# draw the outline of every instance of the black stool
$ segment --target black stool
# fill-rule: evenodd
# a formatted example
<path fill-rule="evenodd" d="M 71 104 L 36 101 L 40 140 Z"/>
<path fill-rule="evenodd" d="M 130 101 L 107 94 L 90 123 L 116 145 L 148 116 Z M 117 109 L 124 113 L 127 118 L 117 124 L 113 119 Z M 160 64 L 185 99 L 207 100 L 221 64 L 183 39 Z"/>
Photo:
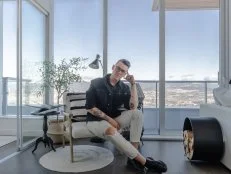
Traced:
<path fill-rule="evenodd" d="M 49 137 L 47 135 L 48 126 L 47 123 L 47 117 L 53 115 L 57 115 L 60 113 L 58 112 L 53 110 L 53 111 L 46 110 L 46 111 L 38 113 L 37 115 L 39 115 L 43 116 L 43 132 L 44 132 L 43 136 L 38 138 L 36 141 L 34 151 L 33 149 L 32 153 L 36 150 L 39 143 L 42 142 L 44 143 L 46 149 L 46 144 L 49 148 L 51 145 L 52 150 L 56 151 L 54 147 L 53 146 L 53 140 Z"/>

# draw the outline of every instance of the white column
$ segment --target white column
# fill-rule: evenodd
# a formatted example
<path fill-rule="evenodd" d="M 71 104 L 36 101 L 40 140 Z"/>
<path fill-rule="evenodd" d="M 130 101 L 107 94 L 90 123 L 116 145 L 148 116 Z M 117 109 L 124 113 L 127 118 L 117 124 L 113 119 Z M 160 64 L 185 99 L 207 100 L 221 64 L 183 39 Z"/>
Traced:
<path fill-rule="evenodd" d="M 54 0 L 49 0 L 50 4 L 49 9 L 48 13 L 49 12 L 48 16 L 46 18 L 46 34 L 47 32 L 46 47 L 49 49 L 47 50 L 46 51 L 46 59 L 48 59 L 52 61 L 54 61 Z M 50 89 L 51 90 L 47 89 L 45 93 L 45 103 L 48 104 L 53 104 L 54 100 L 54 90 Z"/>
<path fill-rule="evenodd" d="M 231 4 L 229 0 L 227 0 L 228 6 L 228 13 L 229 11 L 228 16 L 228 18 L 229 22 L 228 20 L 229 28 L 228 34 L 229 38 L 229 43 L 228 50 L 231 50 L 231 34 L 230 36 L 229 32 L 231 29 Z M 230 71 L 231 65 L 231 51 L 229 51 L 229 57 L 228 58 L 229 62 L 228 66 L 229 74 L 228 72 L 229 78 L 230 81 L 231 79 L 231 69 Z"/>
<path fill-rule="evenodd" d="M 160 0 L 159 3 L 160 6 L 159 11 L 159 112 L 160 130 L 160 135 L 164 135 L 165 133 L 165 0 Z"/>
<path fill-rule="evenodd" d="M 108 57 L 108 0 L 103 0 L 103 76 L 107 74 Z"/>
<path fill-rule="evenodd" d="M 231 71 L 229 71 L 230 64 L 231 62 L 229 61 L 230 53 L 229 51 L 230 47 L 230 38 L 229 34 L 230 26 L 230 22 L 229 22 L 231 18 L 229 18 L 230 14 L 229 10 L 230 5 L 229 0 L 220 0 L 220 45 L 220 50 L 219 69 L 219 86 L 222 87 L 228 87 L 228 85 L 231 75 Z"/>
<path fill-rule="evenodd" d="M 22 147 L 22 109 L 22 0 L 17 0 L 17 146 L 20 150 Z"/>

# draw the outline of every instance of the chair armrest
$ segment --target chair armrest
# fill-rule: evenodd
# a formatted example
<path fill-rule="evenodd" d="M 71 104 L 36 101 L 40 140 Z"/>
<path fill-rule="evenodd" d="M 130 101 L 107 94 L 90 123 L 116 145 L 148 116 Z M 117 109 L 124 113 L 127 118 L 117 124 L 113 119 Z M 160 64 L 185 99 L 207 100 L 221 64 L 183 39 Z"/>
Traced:
<path fill-rule="evenodd" d="M 72 121 L 73 122 L 86 122 L 86 117 L 78 117 L 74 118 L 73 116 Z"/>
<path fill-rule="evenodd" d="M 69 135 L 67 136 L 71 143 L 72 143 L 72 122 L 73 114 L 71 114 L 66 112 L 62 113 L 64 114 L 64 125 L 63 123 L 64 127 L 63 125 L 64 136 Z M 68 134 L 66 131 L 66 129 L 69 129 L 68 133 L 69 132 Z"/>
<path fill-rule="evenodd" d="M 86 122 L 86 117 L 81 117 L 83 116 L 80 117 L 76 116 L 78 117 L 74 117 L 73 114 L 72 114 L 65 112 L 64 113 L 64 121 L 69 121 L 70 123 L 77 122 Z"/>
<path fill-rule="evenodd" d="M 64 122 L 63 126 L 64 124 L 63 129 L 65 132 L 66 128 L 71 127 L 72 123 L 73 114 L 71 114 L 66 112 L 62 113 L 64 114 Z"/>
<path fill-rule="evenodd" d="M 73 117 L 73 114 L 67 113 L 68 112 L 63 112 L 64 116 L 64 121 L 71 121 Z"/>

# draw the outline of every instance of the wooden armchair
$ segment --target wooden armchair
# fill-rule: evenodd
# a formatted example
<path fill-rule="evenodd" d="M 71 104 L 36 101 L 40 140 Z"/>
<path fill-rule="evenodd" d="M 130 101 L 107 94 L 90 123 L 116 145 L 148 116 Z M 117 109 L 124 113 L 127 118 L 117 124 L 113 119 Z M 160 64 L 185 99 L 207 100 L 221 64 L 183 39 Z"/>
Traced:
<path fill-rule="evenodd" d="M 85 106 L 86 98 L 86 94 L 84 93 L 65 93 L 64 96 L 64 122 L 63 131 L 64 129 L 64 137 L 68 139 L 70 144 L 70 152 L 71 162 L 75 161 L 74 160 L 73 149 L 73 139 L 80 138 L 85 138 L 94 137 L 94 135 L 90 132 L 89 131 L 86 126 L 86 116 L 87 112 Z M 65 142 L 62 143 L 65 145 Z"/>
<path fill-rule="evenodd" d="M 70 144 L 70 150 L 71 162 L 75 161 L 74 160 L 73 151 L 73 139 L 95 137 L 87 128 L 86 125 L 86 119 L 87 111 L 85 107 L 86 99 L 86 93 L 64 93 L 63 101 L 64 105 L 64 122 L 63 127 L 64 137 L 68 139 Z M 137 85 L 137 90 L 139 103 L 138 108 L 143 110 L 143 106 L 144 94 L 138 82 Z M 129 138 L 130 133 L 129 128 L 124 128 L 122 134 L 126 139 L 130 139 Z M 65 142 L 63 142 L 63 143 L 65 147 Z"/>

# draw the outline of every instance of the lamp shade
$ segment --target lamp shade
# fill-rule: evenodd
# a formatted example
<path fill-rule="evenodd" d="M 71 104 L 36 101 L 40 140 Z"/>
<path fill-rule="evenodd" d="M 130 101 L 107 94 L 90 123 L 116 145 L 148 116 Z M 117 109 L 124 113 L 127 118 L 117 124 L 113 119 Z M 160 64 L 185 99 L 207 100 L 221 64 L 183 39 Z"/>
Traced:
<path fill-rule="evenodd" d="M 96 58 L 92 63 L 89 64 L 89 67 L 93 69 L 99 69 L 99 62 Z"/>
<path fill-rule="evenodd" d="M 93 62 L 89 64 L 89 67 L 93 69 L 99 69 L 99 61 L 101 63 L 99 59 L 100 57 L 99 53 L 98 55 L 97 53 L 96 58 Z"/>

